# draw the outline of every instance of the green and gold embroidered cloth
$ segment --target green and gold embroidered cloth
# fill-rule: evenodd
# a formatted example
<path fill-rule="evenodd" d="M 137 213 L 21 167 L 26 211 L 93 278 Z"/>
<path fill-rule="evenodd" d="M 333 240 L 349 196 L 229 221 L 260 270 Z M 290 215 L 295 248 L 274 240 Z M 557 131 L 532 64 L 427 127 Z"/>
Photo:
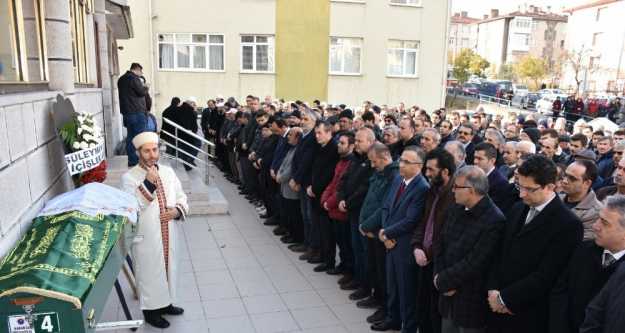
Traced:
<path fill-rule="evenodd" d="M 27 292 L 68 301 L 80 308 L 112 249 L 123 231 L 127 218 L 115 215 L 98 215 L 94 217 L 77 211 L 71 211 L 57 215 L 37 217 L 28 231 L 9 254 L 0 262 L 0 297 L 20 292 Z"/>

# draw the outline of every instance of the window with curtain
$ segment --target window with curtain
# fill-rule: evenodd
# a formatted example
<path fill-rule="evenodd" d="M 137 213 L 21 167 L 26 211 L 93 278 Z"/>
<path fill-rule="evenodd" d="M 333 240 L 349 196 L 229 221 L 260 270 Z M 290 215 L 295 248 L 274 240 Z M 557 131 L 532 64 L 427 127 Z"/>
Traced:
<path fill-rule="evenodd" d="M 387 67 L 387 73 L 389 76 L 410 77 L 414 77 L 418 76 L 417 67 L 419 48 L 419 41 L 409 41 L 391 40 L 388 44 L 387 60 L 388 64 Z"/>
<path fill-rule="evenodd" d="M 0 83 L 17 82 L 39 82 L 47 80 L 47 61 L 45 53 L 45 42 L 44 11 L 43 0 L 5 0 L 0 2 L 0 25 L 5 28 L 0 31 Z"/>
<path fill-rule="evenodd" d="M 158 35 L 159 69 L 165 70 L 188 71 L 224 71 L 224 36 L 202 33 L 164 33 Z"/>
<path fill-rule="evenodd" d="M 330 74 L 336 74 L 340 75 L 344 74 L 353 75 L 357 75 L 361 74 L 362 43 L 363 43 L 361 38 L 353 38 L 331 37 L 330 40 L 330 68 L 329 70 Z"/>
<path fill-rule="evenodd" d="M 76 83 L 88 83 L 88 70 L 86 44 L 86 32 L 85 34 L 86 25 L 87 9 L 86 2 L 79 0 L 70 0 L 70 24 L 72 40 L 72 55 L 74 71 L 74 79 Z"/>
<path fill-rule="evenodd" d="M 270 73 L 274 71 L 274 36 L 260 35 L 241 35 L 241 72 L 266 72 Z"/>

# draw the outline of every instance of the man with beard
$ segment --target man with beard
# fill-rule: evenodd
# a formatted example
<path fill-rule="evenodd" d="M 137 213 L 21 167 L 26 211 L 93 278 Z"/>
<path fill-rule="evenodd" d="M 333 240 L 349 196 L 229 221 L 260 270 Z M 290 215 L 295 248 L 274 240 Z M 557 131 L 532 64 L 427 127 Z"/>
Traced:
<path fill-rule="evenodd" d="M 426 155 L 425 175 L 429 180 L 431 186 L 426 195 L 424 213 L 412 237 L 411 243 L 413 250 L 413 254 L 417 263 L 421 268 L 419 275 L 418 285 L 417 304 L 421 317 L 419 321 L 419 331 L 423 333 L 440 332 L 441 326 L 441 320 L 437 305 L 438 293 L 433 283 L 433 259 L 436 254 L 433 250 L 437 244 L 445 221 L 446 221 L 449 209 L 453 203 L 452 179 L 456 169 L 454 158 L 450 153 L 441 148 L 437 148 Z"/>
<path fill-rule="evenodd" d="M 152 132 L 144 132 L 134 137 L 132 141 L 139 157 L 139 164 L 124 174 L 122 178 L 122 186 L 123 190 L 136 196 L 140 206 L 140 210 L 137 234 L 142 240 L 133 244 L 132 253 L 135 265 L 135 274 L 139 295 L 140 305 L 147 323 L 158 328 L 168 328 L 170 324 L 162 315 L 179 315 L 183 314 L 183 309 L 173 306 L 172 302 L 176 298 L 177 264 L 179 260 L 177 256 L 177 225 L 174 220 L 184 220 L 188 211 L 187 197 L 175 172 L 170 167 L 158 164 L 159 158 L 158 135 Z"/>
<path fill-rule="evenodd" d="M 354 257 L 354 275 L 352 281 L 348 278 L 338 280 L 342 290 L 356 290 L 349 296 L 351 300 L 357 300 L 365 298 L 370 295 L 371 290 L 366 275 L 367 264 L 366 257 L 366 237 L 361 235 L 359 228 L 360 213 L 362 205 L 368 190 L 368 180 L 372 173 L 371 166 L 366 154 L 375 142 L 375 134 L 370 128 L 363 128 L 356 133 L 355 144 L 354 159 L 346 173 L 339 184 L 337 196 L 340 210 L 347 213 L 350 222 L 352 246 Z"/>

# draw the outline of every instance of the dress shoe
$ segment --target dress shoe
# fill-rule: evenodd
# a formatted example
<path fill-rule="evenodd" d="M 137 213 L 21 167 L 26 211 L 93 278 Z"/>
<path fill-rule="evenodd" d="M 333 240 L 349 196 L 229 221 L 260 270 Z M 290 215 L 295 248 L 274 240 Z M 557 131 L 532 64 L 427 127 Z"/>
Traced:
<path fill-rule="evenodd" d="M 373 309 L 378 308 L 380 304 L 379 303 L 373 296 L 370 296 L 365 299 L 361 300 L 356 303 L 357 308 L 368 309 Z"/>
<path fill-rule="evenodd" d="M 301 255 L 300 254 L 299 260 L 307 261 L 309 259 L 314 255 L 314 252 L 311 250 L 306 250 L 308 251 Z"/>
<path fill-rule="evenodd" d="M 260 214 L 259 217 L 263 219 L 269 219 L 273 216 L 271 215 L 270 215 L 265 212 L 264 214 Z"/>
<path fill-rule="evenodd" d="M 282 237 L 281 238 L 280 240 L 285 244 L 291 244 L 296 243 L 295 239 L 291 236 L 290 235 L 286 235 Z"/>
<path fill-rule="evenodd" d="M 343 274 L 345 270 L 340 265 L 333 268 L 327 270 L 326 273 L 326 274 L 331 275 L 336 275 Z"/>
<path fill-rule="evenodd" d="M 401 328 L 401 324 L 391 323 L 393 322 L 385 320 L 373 324 L 371 327 L 371 330 L 376 331 L 400 330 Z"/>
<path fill-rule="evenodd" d="M 380 308 L 373 314 L 367 317 L 366 320 L 367 322 L 372 324 L 375 323 L 380 322 L 385 320 L 386 316 L 385 310 L 381 308 Z"/>
<path fill-rule="evenodd" d="M 279 221 L 277 220 L 273 220 L 269 219 L 271 220 L 265 220 L 267 221 L 263 222 L 263 225 L 270 226 L 275 226 L 279 224 Z"/>
<path fill-rule="evenodd" d="M 317 252 L 316 251 L 315 255 L 308 259 L 307 262 L 311 264 L 321 264 L 323 261 L 319 253 Z"/>
<path fill-rule="evenodd" d="M 360 300 L 365 298 L 369 296 L 370 294 L 370 290 L 363 288 L 359 288 L 354 292 L 349 295 L 349 299 L 352 300 Z"/>
<path fill-rule="evenodd" d="M 350 274 L 345 274 L 344 276 L 340 278 L 337 282 L 339 285 L 343 285 L 348 283 L 352 281 L 353 280 L 353 276 Z"/>
<path fill-rule="evenodd" d="M 156 328 L 163 329 L 167 328 L 171 325 L 170 324 L 167 320 L 162 317 L 158 310 L 143 310 L 143 311 L 145 322 Z"/>
<path fill-rule="evenodd" d="M 288 247 L 291 251 L 298 253 L 304 253 L 306 252 L 308 248 L 305 244 L 297 243 L 295 244 L 293 244 Z"/>
<path fill-rule="evenodd" d="M 322 263 L 314 267 L 313 271 L 316 272 L 323 272 L 328 270 L 331 266 L 325 263 Z"/>
<path fill-rule="evenodd" d="M 351 280 L 351 281 L 347 283 L 340 286 L 340 289 L 343 290 L 357 290 L 359 287 L 360 286 L 358 282 L 354 280 Z"/>
<path fill-rule="evenodd" d="M 283 236 L 287 234 L 288 230 L 282 226 L 279 226 L 273 230 L 274 235 L 279 236 Z"/>
<path fill-rule="evenodd" d="M 174 306 L 171 303 L 169 306 L 161 309 L 161 314 L 172 315 L 181 315 L 184 313 L 184 309 Z"/>

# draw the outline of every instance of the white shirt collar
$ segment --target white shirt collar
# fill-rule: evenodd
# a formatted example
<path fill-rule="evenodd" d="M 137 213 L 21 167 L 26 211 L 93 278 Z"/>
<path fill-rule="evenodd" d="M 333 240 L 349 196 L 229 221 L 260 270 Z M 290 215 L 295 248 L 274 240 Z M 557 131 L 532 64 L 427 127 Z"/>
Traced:
<path fill-rule="evenodd" d="M 556 194 L 554 193 L 552 193 L 551 197 L 544 203 L 538 206 L 534 207 L 536 209 L 537 213 L 541 212 L 556 196 Z"/>
<path fill-rule="evenodd" d="M 487 173 L 486 175 L 488 176 L 486 177 L 490 176 L 490 175 L 495 169 L 494 165 Z"/>
<path fill-rule="evenodd" d="M 614 257 L 615 261 L 617 261 L 622 257 L 625 255 L 625 250 L 620 251 L 616 253 L 612 253 L 612 252 L 606 249 L 605 248 L 602 257 L 602 264 L 605 259 L 605 254 L 608 253 L 609 253 Z"/>
<path fill-rule="evenodd" d="M 405 187 L 409 187 L 407 186 L 417 177 L 415 176 L 409 179 L 404 179 L 404 181 L 403 181 L 405 185 Z"/>

